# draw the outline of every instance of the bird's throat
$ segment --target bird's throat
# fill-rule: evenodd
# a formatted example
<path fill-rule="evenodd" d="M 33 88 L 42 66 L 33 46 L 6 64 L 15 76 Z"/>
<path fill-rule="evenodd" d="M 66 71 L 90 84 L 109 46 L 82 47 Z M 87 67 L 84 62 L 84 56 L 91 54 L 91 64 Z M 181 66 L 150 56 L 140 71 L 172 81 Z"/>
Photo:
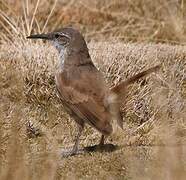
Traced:
<path fill-rule="evenodd" d="M 59 61 L 60 61 L 59 65 L 60 69 L 63 69 L 65 65 L 65 63 L 68 58 L 67 50 L 64 48 L 63 50 L 62 48 L 59 54 Z"/>
<path fill-rule="evenodd" d="M 68 69 L 68 68 L 80 66 L 85 64 L 92 63 L 91 59 L 89 55 L 88 51 L 83 51 L 83 54 L 82 51 L 76 52 L 78 51 L 74 51 L 71 49 L 69 50 L 68 48 L 64 48 L 60 50 L 59 55 L 59 66 L 60 70 Z"/>

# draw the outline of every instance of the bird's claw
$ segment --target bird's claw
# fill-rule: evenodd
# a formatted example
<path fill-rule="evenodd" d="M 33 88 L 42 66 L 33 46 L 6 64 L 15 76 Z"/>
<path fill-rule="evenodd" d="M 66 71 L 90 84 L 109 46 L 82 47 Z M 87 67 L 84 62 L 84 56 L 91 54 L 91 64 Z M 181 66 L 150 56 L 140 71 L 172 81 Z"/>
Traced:
<path fill-rule="evenodd" d="M 73 149 L 71 150 L 62 150 L 61 154 L 63 158 L 64 157 L 67 157 L 77 155 L 85 153 L 84 152 L 84 150 L 77 149 Z"/>

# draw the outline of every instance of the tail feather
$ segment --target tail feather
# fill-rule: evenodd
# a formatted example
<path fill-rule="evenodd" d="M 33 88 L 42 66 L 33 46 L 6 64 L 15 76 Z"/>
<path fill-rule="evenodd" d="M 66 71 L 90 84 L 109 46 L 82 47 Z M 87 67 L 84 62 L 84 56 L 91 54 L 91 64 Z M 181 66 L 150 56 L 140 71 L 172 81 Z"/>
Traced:
<path fill-rule="evenodd" d="M 111 94 L 110 95 L 109 99 L 111 106 L 110 105 L 111 111 L 113 115 L 117 121 L 117 123 L 123 130 L 123 121 L 121 115 L 120 109 L 121 101 L 124 102 L 126 94 L 126 90 L 127 86 L 133 83 L 139 79 L 153 72 L 156 72 L 161 66 L 162 65 L 158 65 L 156 66 L 151 68 L 147 70 L 137 74 L 126 80 L 121 82 L 120 84 L 110 89 Z M 123 96 L 120 96 L 121 95 Z"/>
<path fill-rule="evenodd" d="M 139 79 L 146 76 L 151 73 L 154 72 L 156 72 L 161 66 L 160 64 L 154 67 L 150 68 L 147 70 L 137 74 L 126 80 L 121 82 L 121 83 L 117 85 L 110 89 L 112 93 L 113 92 L 119 94 L 129 85 L 135 82 Z"/>

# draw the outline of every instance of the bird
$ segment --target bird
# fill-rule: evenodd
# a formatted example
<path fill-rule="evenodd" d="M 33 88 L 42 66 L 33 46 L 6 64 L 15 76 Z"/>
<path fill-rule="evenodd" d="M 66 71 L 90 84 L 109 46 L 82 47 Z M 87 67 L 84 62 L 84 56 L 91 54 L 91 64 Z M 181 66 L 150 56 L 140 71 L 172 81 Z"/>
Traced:
<path fill-rule="evenodd" d="M 80 137 L 83 131 L 86 123 L 94 128 L 101 133 L 101 138 L 98 146 L 103 147 L 105 143 L 105 139 L 113 132 L 112 123 L 113 120 L 116 120 L 119 126 L 123 129 L 123 122 L 120 110 L 120 108 L 122 101 L 120 96 L 124 95 L 126 92 L 126 87 L 141 78 L 153 72 L 156 72 L 160 67 L 160 65 L 157 65 L 140 73 L 135 75 L 128 79 L 111 88 L 107 84 L 101 72 L 97 68 L 94 64 L 90 56 L 86 41 L 80 31 L 72 27 L 64 27 L 60 29 L 49 33 L 33 34 L 27 37 L 29 39 L 42 39 L 50 41 L 57 50 L 59 54 L 59 67 L 55 75 L 55 79 L 57 90 L 63 105 L 68 114 L 74 119 L 77 124 L 78 130 L 73 147 L 69 150 L 69 155 L 74 155 L 78 153 L 79 147 Z"/>

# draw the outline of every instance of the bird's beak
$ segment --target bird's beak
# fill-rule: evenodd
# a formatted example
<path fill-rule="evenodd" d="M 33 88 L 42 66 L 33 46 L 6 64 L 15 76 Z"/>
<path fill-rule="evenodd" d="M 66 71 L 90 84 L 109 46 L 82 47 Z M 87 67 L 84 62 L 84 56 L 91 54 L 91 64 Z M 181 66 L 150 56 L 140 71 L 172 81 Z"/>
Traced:
<path fill-rule="evenodd" d="M 27 36 L 27 38 L 32 39 L 40 39 L 51 40 L 52 38 L 53 37 L 49 34 L 37 34 L 33 35 Z"/>

